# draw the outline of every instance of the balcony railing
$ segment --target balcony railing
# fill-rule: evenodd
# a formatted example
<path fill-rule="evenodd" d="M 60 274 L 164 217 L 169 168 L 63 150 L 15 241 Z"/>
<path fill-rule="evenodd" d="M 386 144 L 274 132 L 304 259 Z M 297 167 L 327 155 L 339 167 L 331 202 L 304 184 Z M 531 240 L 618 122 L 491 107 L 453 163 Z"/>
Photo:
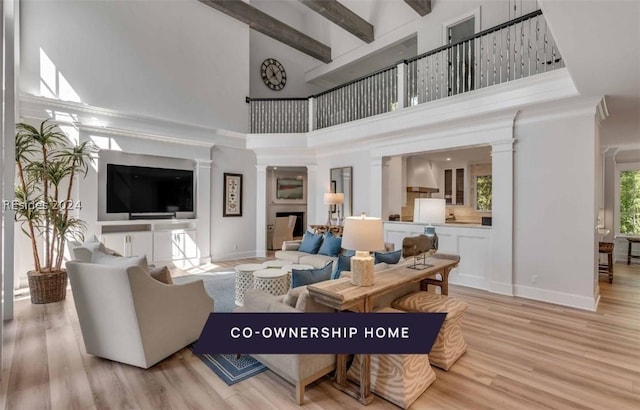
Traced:
<path fill-rule="evenodd" d="M 250 133 L 277 133 L 306 132 L 369 117 L 401 108 L 415 105 L 518 79 L 563 67 L 564 63 L 546 24 L 543 13 L 539 10 L 481 32 L 455 43 L 446 45 L 395 65 L 313 96 L 300 99 L 246 99 L 250 106 Z"/>

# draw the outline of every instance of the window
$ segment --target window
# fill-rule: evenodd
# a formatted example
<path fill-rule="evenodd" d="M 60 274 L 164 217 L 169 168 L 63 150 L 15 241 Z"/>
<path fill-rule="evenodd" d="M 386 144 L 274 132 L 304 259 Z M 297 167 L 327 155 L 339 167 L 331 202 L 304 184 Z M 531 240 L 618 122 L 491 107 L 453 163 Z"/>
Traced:
<path fill-rule="evenodd" d="M 476 176 L 475 180 L 476 202 L 476 210 L 481 211 L 492 211 L 492 175 L 484 175 L 482 176 Z"/>
<path fill-rule="evenodd" d="M 620 171 L 619 178 L 619 225 L 621 234 L 640 234 L 640 169 L 626 170 Z"/>

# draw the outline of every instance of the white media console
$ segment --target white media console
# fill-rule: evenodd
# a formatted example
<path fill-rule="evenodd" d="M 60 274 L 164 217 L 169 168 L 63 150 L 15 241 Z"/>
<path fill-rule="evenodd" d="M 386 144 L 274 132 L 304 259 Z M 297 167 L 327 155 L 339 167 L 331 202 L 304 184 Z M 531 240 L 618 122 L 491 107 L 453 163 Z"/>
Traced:
<path fill-rule="evenodd" d="M 199 264 L 202 253 L 198 247 L 197 233 L 197 219 L 160 219 L 158 220 L 139 220 L 101 221 L 97 222 L 101 239 L 105 246 L 114 250 L 125 256 L 147 255 L 148 261 L 157 264 L 172 264 L 179 267 L 195 266 Z"/>

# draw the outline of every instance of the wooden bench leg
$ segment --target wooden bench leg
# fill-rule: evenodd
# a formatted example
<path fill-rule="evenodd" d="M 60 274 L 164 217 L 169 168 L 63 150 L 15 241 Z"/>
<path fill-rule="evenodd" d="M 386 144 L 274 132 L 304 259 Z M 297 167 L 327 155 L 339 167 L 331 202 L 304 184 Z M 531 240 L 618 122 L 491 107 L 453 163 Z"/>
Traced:
<path fill-rule="evenodd" d="M 613 279 L 613 254 L 614 253 L 610 252 L 608 254 L 608 267 L 609 283 L 612 283 Z"/>

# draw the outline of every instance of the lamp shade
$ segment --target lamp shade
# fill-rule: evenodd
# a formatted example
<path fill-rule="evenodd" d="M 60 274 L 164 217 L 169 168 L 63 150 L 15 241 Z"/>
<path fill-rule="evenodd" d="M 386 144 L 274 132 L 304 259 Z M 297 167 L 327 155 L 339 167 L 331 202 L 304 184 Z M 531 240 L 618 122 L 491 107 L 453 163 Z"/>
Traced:
<path fill-rule="evenodd" d="M 413 221 L 415 222 L 432 224 L 437 223 L 445 223 L 446 213 L 446 203 L 444 198 L 416 198 L 414 204 L 414 214 Z"/>
<path fill-rule="evenodd" d="M 364 217 L 349 217 L 345 219 L 342 238 L 342 248 L 359 251 L 376 251 L 385 249 L 383 234 L 383 226 L 381 218 Z"/>
<path fill-rule="evenodd" d="M 324 194 L 324 204 L 327 205 L 331 205 L 342 204 L 344 201 L 344 194 L 342 193 L 334 193 L 330 192 Z"/>

